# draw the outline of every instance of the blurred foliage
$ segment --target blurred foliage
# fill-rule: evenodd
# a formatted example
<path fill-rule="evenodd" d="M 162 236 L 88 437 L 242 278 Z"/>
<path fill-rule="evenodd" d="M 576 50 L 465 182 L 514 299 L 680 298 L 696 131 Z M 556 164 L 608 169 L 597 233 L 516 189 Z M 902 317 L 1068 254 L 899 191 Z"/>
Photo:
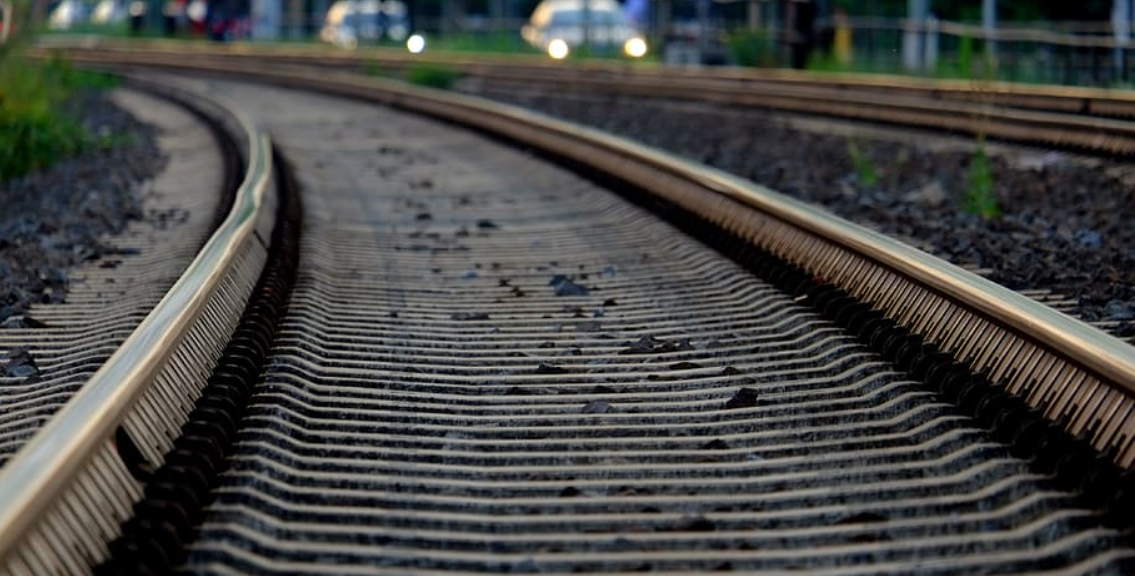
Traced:
<path fill-rule="evenodd" d="M 961 203 L 961 209 L 965 212 L 987 219 L 994 218 L 1000 216 L 1001 210 L 996 197 L 994 179 L 991 166 L 983 143 L 979 142 L 968 170 L 966 182 L 966 190 Z"/>
<path fill-rule="evenodd" d="M 726 42 L 729 49 L 736 63 L 742 66 L 777 67 L 783 65 L 779 58 L 778 47 L 772 34 L 767 31 L 760 30 L 758 31 L 740 31 L 730 34 Z"/>
<path fill-rule="evenodd" d="M 442 65 L 422 63 L 414 66 L 407 70 L 405 74 L 406 80 L 414 84 L 446 90 L 451 88 L 460 77 L 460 73 L 456 70 Z"/>
<path fill-rule="evenodd" d="M 362 68 L 365 75 L 379 77 L 385 77 L 390 76 L 390 72 L 379 63 L 377 61 L 368 59 L 363 64 Z"/>
<path fill-rule="evenodd" d="M 468 32 L 462 33 L 458 32 L 430 37 L 427 50 L 466 52 L 515 53 L 540 53 L 524 41 L 515 30 L 506 30 L 504 31 L 489 31 L 476 33 Z"/>
<path fill-rule="evenodd" d="M 849 138 L 848 142 L 848 152 L 853 164 L 857 179 L 863 186 L 872 187 L 876 186 L 878 183 L 877 169 L 873 161 L 860 149 L 855 140 Z"/>
<path fill-rule="evenodd" d="M 0 180 L 4 180 L 46 167 L 56 160 L 72 156 L 90 148 L 114 145 L 119 141 L 112 136 L 96 139 L 85 130 L 77 118 L 72 101 L 79 91 L 86 89 L 100 89 L 114 86 L 117 81 L 108 75 L 78 70 L 65 61 L 55 58 L 44 61 L 28 59 L 9 46 L 0 60 Z"/>

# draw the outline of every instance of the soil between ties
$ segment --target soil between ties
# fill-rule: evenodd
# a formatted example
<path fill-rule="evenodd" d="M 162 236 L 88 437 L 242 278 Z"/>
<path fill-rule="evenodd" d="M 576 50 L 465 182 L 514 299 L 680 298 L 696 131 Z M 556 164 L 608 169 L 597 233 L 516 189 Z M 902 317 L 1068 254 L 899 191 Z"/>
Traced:
<path fill-rule="evenodd" d="M 458 89 L 606 130 L 729 171 L 789 195 L 820 205 L 843 217 L 901 239 L 956 264 L 979 270 L 988 278 L 1017 291 L 1045 290 L 1076 300 L 1069 311 L 1125 339 L 1135 336 L 1135 231 L 1135 170 L 1121 162 L 1084 158 L 1057 152 L 991 146 L 990 160 L 1001 217 L 984 219 L 962 210 L 974 142 L 945 137 L 895 136 L 896 130 L 877 130 L 836 120 L 807 121 L 766 112 L 613 96 L 591 96 L 466 81 Z M 851 148 L 857 149 L 875 174 L 875 185 L 864 184 L 852 159 Z"/>

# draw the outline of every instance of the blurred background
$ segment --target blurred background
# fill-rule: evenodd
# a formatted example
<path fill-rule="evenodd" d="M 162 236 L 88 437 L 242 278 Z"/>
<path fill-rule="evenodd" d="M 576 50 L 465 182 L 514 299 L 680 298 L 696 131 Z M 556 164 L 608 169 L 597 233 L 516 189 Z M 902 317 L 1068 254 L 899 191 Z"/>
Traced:
<path fill-rule="evenodd" d="M 634 57 L 674 65 L 787 67 L 828 71 L 901 72 L 931 76 L 1126 87 L 1135 73 L 1131 41 L 1132 0 L 1100 0 L 1040 2 L 1021 0 L 485 0 L 27 0 L 30 22 L 42 23 L 49 33 L 91 33 L 125 36 L 196 38 L 218 41 L 303 42 L 353 49 L 371 46 L 402 46 L 417 33 L 409 48 L 437 50 L 540 54 L 550 57 Z M 0 0 L 5 35 L 11 30 L 12 0 Z"/>

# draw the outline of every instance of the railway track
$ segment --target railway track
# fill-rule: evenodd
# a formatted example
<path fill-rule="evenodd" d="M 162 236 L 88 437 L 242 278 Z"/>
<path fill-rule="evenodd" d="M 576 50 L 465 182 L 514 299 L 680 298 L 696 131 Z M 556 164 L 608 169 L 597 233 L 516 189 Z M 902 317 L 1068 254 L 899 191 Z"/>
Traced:
<path fill-rule="evenodd" d="M 567 93 L 614 94 L 644 98 L 697 101 L 742 108 L 759 108 L 814 115 L 822 115 L 986 137 L 1012 142 L 1062 148 L 1124 158 L 1135 154 L 1135 129 L 1128 120 L 1135 117 L 1135 98 L 1124 91 L 990 82 L 923 80 L 889 76 L 851 75 L 819 75 L 784 70 L 680 68 L 594 62 L 549 66 L 546 58 L 521 56 L 411 55 L 399 50 L 376 50 L 357 53 L 288 46 L 258 47 L 254 45 L 226 47 L 193 42 L 118 43 L 96 40 L 79 46 L 115 55 L 122 62 L 142 48 L 148 59 L 163 58 L 171 62 L 220 57 L 257 66 L 312 67 L 360 72 L 374 68 L 393 74 L 424 65 L 437 65 L 502 86 L 542 86 Z M 75 47 L 75 42 L 64 40 L 55 47 L 65 50 Z M 71 56 L 83 58 L 81 50 Z"/>
<path fill-rule="evenodd" d="M 698 571 L 723 570 L 828 574 L 977 573 L 1124 574 L 1133 570 L 1131 542 L 1135 353 L 1113 338 L 929 256 L 759 187 L 615 138 L 501 105 L 381 81 L 204 59 L 153 59 L 150 67 L 212 74 L 209 80 L 181 81 L 179 91 L 255 104 L 256 119 L 215 110 L 240 137 L 250 169 L 231 215 L 165 300 L 79 393 L 0 470 L 0 563 L 14 574 L 86 573 L 93 564 L 106 573 L 354 573 Z M 272 163 L 265 129 L 272 134 L 278 160 Z"/>

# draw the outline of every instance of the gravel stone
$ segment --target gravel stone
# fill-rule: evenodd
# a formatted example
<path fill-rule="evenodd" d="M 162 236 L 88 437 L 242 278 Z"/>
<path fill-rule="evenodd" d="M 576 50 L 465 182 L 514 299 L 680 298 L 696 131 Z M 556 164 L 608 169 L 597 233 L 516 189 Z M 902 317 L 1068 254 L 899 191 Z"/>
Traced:
<path fill-rule="evenodd" d="M 745 387 L 738 390 L 725 404 L 725 409 L 730 409 L 751 408 L 757 406 L 758 402 L 758 394 L 755 389 Z"/>
<path fill-rule="evenodd" d="M 557 274 L 552 279 L 549 283 L 550 286 L 554 287 L 556 296 L 587 296 L 590 290 L 585 286 L 574 282 L 566 276 Z"/>
<path fill-rule="evenodd" d="M 1077 300 L 1074 312 L 1087 321 L 1119 321 L 1112 333 L 1122 337 L 1135 336 L 1135 317 L 1129 316 L 1127 307 L 1111 303 L 1135 301 L 1135 195 L 1135 175 L 1130 167 L 1115 161 L 1081 158 L 1059 152 L 1018 149 L 1012 154 L 988 154 L 1002 216 L 986 220 L 961 211 L 972 152 L 962 149 L 942 149 L 891 140 L 855 138 L 855 146 L 876 168 L 877 182 L 873 187 L 859 183 L 849 150 L 849 136 L 830 131 L 798 129 L 788 117 L 767 112 L 614 96 L 588 96 L 512 86 L 470 82 L 458 88 L 629 137 L 739 175 L 786 194 L 824 206 L 840 216 L 908 242 L 956 264 L 988 270 L 986 277 L 1013 290 L 1044 289 Z"/>
<path fill-rule="evenodd" d="M 39 373 L 38 367 L 33 357 L 27 350 L 20 348 L 9 350 L 3 357 L 3 374 L 8 377 L 24 378 L 34 376 Z"/>
<path fill-rule="evenodd" d="M 74 105 L 87 129 L 94 134 L 116 134 L 119 144 L 111 148 L 93 150 L 76 157 L 58 162 L 49 168 L 0 183 L 0 278 L 0 328 L 35 327 L 35 320 L 11 318 L 24 314 L 33 303 L 64 303 L 68 287 L 68 269 L 81 263 L 120 253 L 115 247 L 111 236 L 124 230 L 129 221 L 144 217 L 139 184 L 157 174 L 164 164 L 164 158 L 157 146 L 153 129 L 142 124 L 99 92 L 89 92 L 78 98 Z"/>

